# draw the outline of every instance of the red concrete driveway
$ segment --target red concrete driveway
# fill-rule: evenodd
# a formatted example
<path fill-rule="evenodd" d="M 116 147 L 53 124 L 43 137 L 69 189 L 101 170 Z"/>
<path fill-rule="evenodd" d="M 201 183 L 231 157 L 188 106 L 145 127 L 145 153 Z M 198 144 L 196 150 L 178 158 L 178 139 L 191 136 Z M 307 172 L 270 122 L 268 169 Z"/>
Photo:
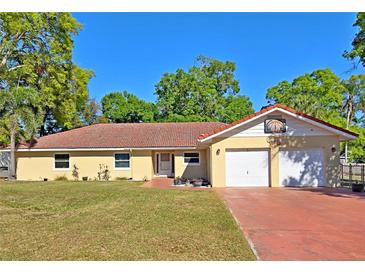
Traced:
<path fill-rule="evenodd" d="M 227 188 L 216 190 L 226 203 L 253 247 L 260 260 L 365 260 L 365 195 L 353 193 L 347 190 L 324 189 L 268 188 L 244 188 L 238 189 Z"/>

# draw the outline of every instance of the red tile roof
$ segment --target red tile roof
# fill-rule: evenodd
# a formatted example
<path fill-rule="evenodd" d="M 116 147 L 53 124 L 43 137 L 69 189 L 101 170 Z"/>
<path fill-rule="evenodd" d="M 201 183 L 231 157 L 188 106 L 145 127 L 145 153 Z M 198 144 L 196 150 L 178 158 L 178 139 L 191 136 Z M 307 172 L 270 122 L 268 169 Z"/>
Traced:
<path fill-rule="evenodd" d="M 292 113 L 306 118 L 322 124 L 335 129 L 354 136 L 358 138 L 358 134 L 355 133 L 337 126 L 331 124 L 311 116 L 295 110 L 291 108 L 281 104 L 276 103 L 278 104 L 271 105 L 265 108 L 264 108 L 257 112 L 245 117 L 230 124 L 224 125 L 220 128 L 215 129 L 210 132 L 201 134 L 198 138 L 201 140 L 223 131 L 243 122 L 244 122 L 269 111 L 276 108 L 280 108 L 290 112 Z"/>
<path fill-rule="evenodd" d="M 96 148 L 147 148 L 170 147 L 196 147 L 198 140 L 198 136 L 202 134 L 222 127 L 223 123 L 217 122 L 184 122 L 180 123 L 131 123 L 109 124 L 97 124 L 54 134 L 38 138 L 32 145 L 26 144 L 22 144 L 17 148 L 48 149 L 63 149 Z"/>
<path fill-rule="evenodd" d="M 199 141 L 220 132 L 265 113 L 275 108 L 280 108 L 293 113 L 356 137 L 359 136 L 357 134 L 339 127 L 333 125 L 280 104 L 276 104 L 267 107 L 257 112 L 232 123 L 227 125 L 219 122 L 193 122 L 171 123 L 131 123 L 109 124 L 97 124 L 50 135 L 39 138 L 32 144 L 21 144 L 17 147 L 21 149 L 27 148 L 38 149 L 70 149 L 109 148 L 138 148 L 181 147 L 196 147 Z"/>

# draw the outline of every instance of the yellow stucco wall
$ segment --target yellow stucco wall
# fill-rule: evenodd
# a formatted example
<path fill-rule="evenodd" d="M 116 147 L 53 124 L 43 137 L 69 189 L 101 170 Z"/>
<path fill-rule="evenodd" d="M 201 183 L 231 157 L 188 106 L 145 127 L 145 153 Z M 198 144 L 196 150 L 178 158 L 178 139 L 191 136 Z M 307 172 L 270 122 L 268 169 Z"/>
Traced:
<path fill-rule="evenodd" d="M 324 152 L 324 160 L 326 181 L 328 185 L 337 185 L 339 178 L 339 136 L 319 136 L 297 137 L 291 137 L 281 137 L 279 140 L 280 145 L 270 147 L 267 137 L 240 137 L 218 138 L 214 139 L 211 145 L 210 156 L 210 177 L 213 187 L 225 187 L 226 183 L 225 164 L 225 153 L 226 149 L 267 149 L 269 152 L 269 160 L 270 168 L 269 173 L 270 183 L 272 187 L 279 187 L 279 149 L 284 148 L 322 148 Z M 337 149 L 334 154 L 331 150 L 333 146 Z M 216 152 L 219 148 L 219 154 Z"/>
<path fill-rule="evenodd" d="M 153 166 L 152 155 L 152 151 L 150 150 L 134 150 L 133 152 L 132 150 L 131 167 L 132 167 L 131 172 L 131 177 L 135 180 L 143 180 L 147 179 L 148 180 L 152 179 L 154 173 Z"/>
<path fill-rule="evenodd" d="M 134 180 L 151 179 L 153 174 L 151 151 L 145 150 L 136 150 L 131 152 L 129 151 L 81 151 L 59 152 L 60 153 L 70 153 L 70 170 L 62 170 L 54 169 L 54 156 L 55 152 L 16 152 L 17 162 L 17 180 L 43 180 L 43 178 L 48 178 L 49 180 L 53 180 L 58 176 L 65 175 L 68 179 L 72 179 L 72 168 L 75 163 L 79 170 L 79 176 L 80 180 L 83 176 L 87 176 L 91 179 L 96 178 L 99 170 L 99 164 L 104 164 L 108 166 L 110 170 L 111 180 L 120 177 L 133 178 Z M 131 168 L 127 169 L 118 169 L 114 168 L 114 154 L 117 152 L 130 152 L 131 154 L 130 164 Z"/>
<path fill-rule="evenodd" d="M 175 177 L 194 178 L 198 178 L 200 177 L 207 178 L 207 171 L 206 150 L 197 150 L 200 154 L 200 164 L 198 165 L 189 165 L 184 163 L 184 152 L 193 152 L 192 150 L 189 150 L 185 151 L 176 151 L 174 152 L 175 156 Z"/>
<path fill-rule="evenodd" d="M 310 136 L 306 137 L 280 137 L 280 146 L 270 146 L 267 137 L 238 137 L 216 138 L 210 143 L 210 147 L 198 150 L 200 154 L 200 165 L 186 165 L 183 160 L 183 153 L 192 150 L 185 150 L 165 151 L 175 154 L 175 177 L 182 177 L 189 178 L 204 177 L 211 181 L 214 187 L 225 187 L 225 153 L 226 149 L 267 149 L 269 152 L 269 160 L 270 168 L 269 173 L 270 185 L 274 187 L 279 187 L 279 149 L 284 148 L 322 148 L 324 152 L 324 159 L 326 180 L 329 185 L 335 185 L 338 183 L 339 169 L 339 138 L 336 136 Z M 114 168 L 114 153 L 123 151 L 70 151 L 70 164 L 71 168 L 68 170 L 58 170 L 54 169 L 54 152 L 17 152 L 17 176 L 18 180 L 42 180 L 45 178 L 52 180 L 59 176 L 65 175 L 72 180 L 72 167 L 75 163 L 79 169 L 80 178 L 86 176 L 92 179 L 96 177 L 99 170 L 99 164 L 105 164 L 109 166 L 111 173 L 111 179 L 118 177 L 134 178 L 134 180 L 151 179 L 155 173 L 155 151 L 147 150 L 135 150 L 131 152 L 130 169 L 120 170 Z M 337 148 L 335 154 L 331 150 L 333 146 Z M 216 153 L 219 148 L 220 154 Z"/>

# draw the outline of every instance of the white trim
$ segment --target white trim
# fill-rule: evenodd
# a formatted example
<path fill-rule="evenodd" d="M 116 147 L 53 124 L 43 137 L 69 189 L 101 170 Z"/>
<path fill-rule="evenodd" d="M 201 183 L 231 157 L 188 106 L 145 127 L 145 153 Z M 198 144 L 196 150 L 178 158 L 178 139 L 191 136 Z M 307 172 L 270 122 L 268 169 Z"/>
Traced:
<path fill-rule="evenodd" d="M 71 163 L 71 154 L 69 153 L 53 153 L 53 171 L 70 171 L 71 169 L 72 164 Z M 55 155 L 67 155 L 65 154 L 69 155 L 69 168 L 56 168 L 56 162 Z"/>
<path fill-rule="evenodd" d="M 37 149 L 29 149 L 25 148 L 17 149 L 16 152 L 33 152 L 37 151 L 41 152 L 50 151 L 61 151 L 59 152 L 66 151 L 109 151 L 130 150 L 181 150 L 192 149 L 196 149 L 196 147 L 149 147 L 141 148 L 143 147 L 129 148 L 118 147 L 116 148 L 57 148 Z M 0 151 L 9 152 L 10 152 L 10 149 L 0 149 Z"/>
<path fill-rule="evenodd" d="M 357 137 L 353 135 L 349 134 L 345 132 L 334 128 L 326 125 L 322 123 L 318 122 L 317 122 L 313 120 L 291 112 L 284 109 L 280 109 L 280 110 L 288 115 L 292 115 L 291 116 L 303 121 L 307 122 L 314 125 L 332 132 L 341 136 L 343 136 L 352 140 L 355 140 Z"/>
<path fill-rule="evenodd" d="M 357 138 L 357 137 L 334 128 L 315 121 L 311 119 L 302 116 L 278 107 L 275 107 L 275 108 L 256 116 L 243 122 L 226 129 L 216 133 L 203 139 L 200 139 L 199 142 L 204 142 L 220 135 L 227 132 L 239 127 L 262 117 L 271 113 L 275 111 L 279 111 L 298 119 L 309 123 L 332 132 L 339 135 L 351 140 L 353 140 Z"/>
<path fill-rule="evenodd" d="M 173 158 L 172 155 L 176 154 L 172 152 L 156 152 L 155 156 L 156 164 L 157 166 L 158 164 L 158 172 L 156 172 L 155 176 L 162 177 L 167 177 L 174 176 L 175 174 L 175 166 L 174 167 L 174 171 L 173 173 L 172 162 L 173 162 L 172 159 Z M 170 167 L 170 174 L 160 174 L 161 170 L 160 161 L 161 163 L 161 154 L 169 154 L 170 160 L 169 159 Z M 157 155 L 159 155 L 159 161 L 157 161 Z M 175 162 L 173 163 L 175 164 Z"/>
<path fill-rule="evenodd" d="M 119 152 L 115 152 L 113 155 L 114 161 L 114 170 L 130 170 L 131 168 L 131 160 L 132 156 L 130 152 L 128 151 L 117 151 Z M 117 154 L 129 154 L 129 167 L 116 167 L 115 164 L 115 155 Z"/>
<path fill-rule="evenodd" d="M 184 151 L 183 154 L 183 164 L 186 166 L 200 166 L 201 160 L 201 158 L 200 151 Z M 184 154 L 187 153 L 198 153 L 199 157 L 198 155 L 199 159 L 199 163 L 185 163 L 185 156 Z"/>

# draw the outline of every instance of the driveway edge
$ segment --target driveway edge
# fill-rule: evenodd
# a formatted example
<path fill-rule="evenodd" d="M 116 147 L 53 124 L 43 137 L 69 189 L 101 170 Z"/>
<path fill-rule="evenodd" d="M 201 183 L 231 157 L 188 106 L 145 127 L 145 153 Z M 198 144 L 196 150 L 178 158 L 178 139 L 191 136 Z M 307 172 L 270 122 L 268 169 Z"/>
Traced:
<path fill-rule="evenodd" d="M 238 219 L 237 219 L 233 213 L 233 212 L 226 202 L 224 198 L 222 198 L 218 191 L 215 190 L 215 191 L 219 197 L 223 202 L 226 207 L 235 221 L 236 223 L 239 227 L 247 241 L 253 253 L 257 259 L 257 260 L 261 261 L 261 260 L 260 256 L 259 256 L 257 251 L 253 242 L 250 238 L 248 234 L 249 233 L 246 233 Z"/>

